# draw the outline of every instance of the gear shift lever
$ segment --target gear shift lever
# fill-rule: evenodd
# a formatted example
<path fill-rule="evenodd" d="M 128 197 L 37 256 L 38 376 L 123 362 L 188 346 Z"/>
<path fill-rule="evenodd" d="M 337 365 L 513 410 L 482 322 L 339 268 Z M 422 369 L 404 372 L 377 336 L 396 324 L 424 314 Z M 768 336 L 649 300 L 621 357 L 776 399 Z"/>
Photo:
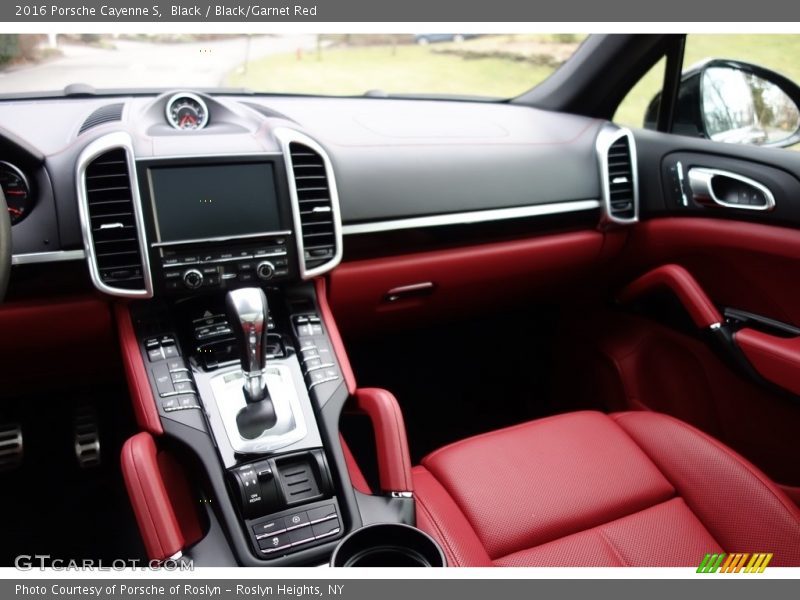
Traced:
<path fill-rule="evenodd" d="M 236 333 L 239 344 L 244 380 L 243 390 L 247 404 L 237 415 L 237 424 L 242 437 L 249 439 L 255 439 L 268 429 L 274 426 L 277 420 L 273 404 L 270 398 L 265 376 L 266 360 L 266 348 L 268 328 L 268 308 L 266 296 L 261 288 L 243 288 L 229 292 L 225 300 L 232 328 Z"/>

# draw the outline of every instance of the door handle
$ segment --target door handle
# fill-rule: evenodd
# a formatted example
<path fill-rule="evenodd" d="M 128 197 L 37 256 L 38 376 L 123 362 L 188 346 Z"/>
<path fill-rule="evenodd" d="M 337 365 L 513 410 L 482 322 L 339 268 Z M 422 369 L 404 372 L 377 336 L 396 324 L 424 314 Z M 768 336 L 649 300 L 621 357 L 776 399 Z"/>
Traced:
<path fill-rule="evenodd" d="M 689 187 L 696 202 L 709 206 L 746 210 L 769 211 L 773 210 L 775 206 L 775 200 L 771 191 L 764 185 L 748 177 L 733 172 L 716 169 L 700 167 L 693 167 L 688 170 Z"/>
<path fill-rule="evenodd" d="M 406 299 L 431 295 L 435 289 L 435 283 L 427 281 L 408 285 L 396 287 L 389 290 L 384 293 L 383 302 L 388 303 L 394 303 Z"/>

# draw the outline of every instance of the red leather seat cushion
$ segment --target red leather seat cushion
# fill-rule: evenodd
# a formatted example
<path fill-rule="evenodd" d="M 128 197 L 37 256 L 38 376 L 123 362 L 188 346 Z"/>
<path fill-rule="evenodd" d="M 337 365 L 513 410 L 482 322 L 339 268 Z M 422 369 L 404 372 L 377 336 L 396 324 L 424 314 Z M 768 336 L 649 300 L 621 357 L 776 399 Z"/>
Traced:
<path fill-rule="evenodd" d="M 687 566 L 698 565 L 707 551 L 774 552 L 773 565 L 800 565 L 800 512 L 763 474 L 732 451 L 688 425 L 664 415 L 642 412 L 607 415 L 594 412 L 579 412 L 547 418 L 457 442 L 426 457 L 414 471 L 418 526 L 440 540 L 451 565 L 565 566 Z"/>

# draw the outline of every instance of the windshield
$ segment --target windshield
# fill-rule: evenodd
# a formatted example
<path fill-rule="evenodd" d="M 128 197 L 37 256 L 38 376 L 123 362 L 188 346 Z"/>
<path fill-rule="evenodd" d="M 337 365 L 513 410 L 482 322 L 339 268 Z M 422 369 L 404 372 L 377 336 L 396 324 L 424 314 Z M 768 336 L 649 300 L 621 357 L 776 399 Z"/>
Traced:
<path fill-rule="evenodd" d="M 575 51 L 585 36 L 572 34 L 520 34 L 516 35 L 428 34 L 245 35 L 127 35 L 71 34 L 31 35 L 0 34 L 0 94 L 62 91 L 69 84 L 87 84 L 97 89 L 188 88 L 246 88 L 255 92 L 324 95 L 388 94 L 477 96 L 507 98 L 519 95 L 545 79 Z"/>

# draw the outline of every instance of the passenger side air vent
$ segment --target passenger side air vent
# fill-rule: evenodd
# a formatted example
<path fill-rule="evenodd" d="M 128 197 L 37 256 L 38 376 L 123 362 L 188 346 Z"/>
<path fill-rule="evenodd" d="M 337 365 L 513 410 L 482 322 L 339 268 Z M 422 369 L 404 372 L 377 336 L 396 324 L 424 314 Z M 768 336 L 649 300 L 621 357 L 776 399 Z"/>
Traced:
<path fill-rule="evenodd" d="M 307 145 L 294 141 L 289 143 L 289 150 L 296 192 L 300 223 L 300 232 L 303 254 L 301 258 L 304 262 L 306 275 L 314 274 L 314 270 L 338 260 L 340 240 L 338 217 L 338 207 L 334 206 L 335 201 L 325 160 L 321 154 Z"/>
<path fill-rule="evenodd" d="M 100 107 L 93 112 L 83 123 L 78 133 L 80 135 L 92 128 L 105 123 L 121 120 L 124 103 L 115 103 Z"/>
<path fill-rule="evenodd" d="M 86 166 L 84 178 L 86 216 L 84 228 L 88 229 L 93 250 L 90 254 L 90 260 L 94 260 L 99 281 L 109 292 L 124 291 L 147 294 L 147 286 L 138 230 L 126 150 L 122 148 L 115 148 L 97 156 Z"/>
<path fill-rule="evenodd" d="M 598 140 L 601 167 L 604 171 L 603 176 L 603 191 L 605 208 L 608 220 L 623 224 L 628 224 L 636 222 L 638 215 L 638 197 L 635 148 L 633 142 L 633 137 L 629 130 L 608 127 L 602 131 Z"/>

